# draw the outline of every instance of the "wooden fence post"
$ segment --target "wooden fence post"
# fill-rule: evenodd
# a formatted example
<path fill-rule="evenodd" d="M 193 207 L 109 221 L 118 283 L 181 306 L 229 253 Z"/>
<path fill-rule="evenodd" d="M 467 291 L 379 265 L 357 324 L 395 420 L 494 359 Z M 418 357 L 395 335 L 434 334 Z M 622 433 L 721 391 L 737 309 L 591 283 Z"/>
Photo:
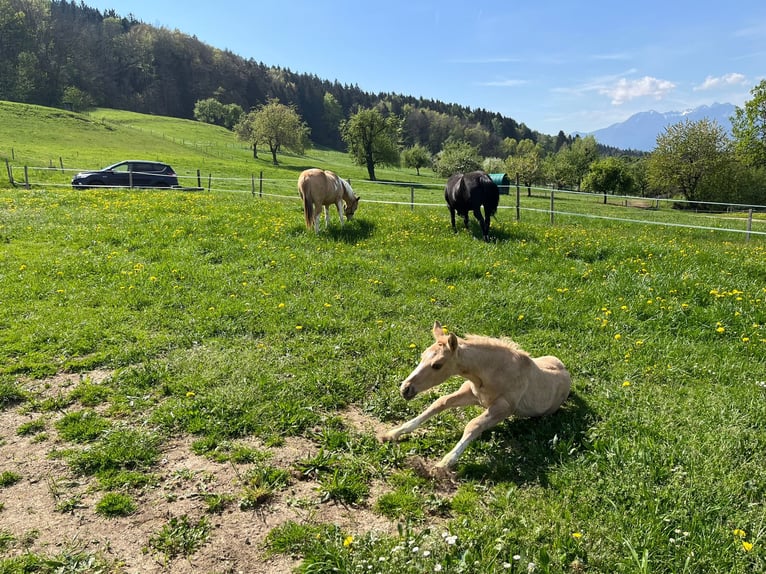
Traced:
<path fill-rule="evenodd" d="M 9 180 L 10 185 L 11 185 L 15 187 L 15 183 L 13 177 L 13 172 L 8 159 L 6 158 L 5 160 L 7 172 Z"/>
<path fill-rule="evenodd" d="M 751 207 L 748 211 L 747 229 L 746 238 L 746 242 L 749 242 L 752 228 L 753 210 Z"/>
<path fill-rule="evenodd" d="M 212 174 L 210 173 L 209 172 L 208 183 L 208 191 L 212 190 L 211 189 L 212 178 Z"/>
<path fill-rule="evenodd" d="M 25 189 L 30 189 L 30 186 L 28 174 L 28 165 L 27 167 L 25 164 L 24 169 Z"/>
<path fill-rule="evenodd" d="M 518 171 L 516 174 L 516 221 L 520 221 L 520 177 Z"/>
<path fill-rule="evenodd" d="M 64 172 L 63 160 L 62 157 L 59 157 L 59 162 L 61 171 Z"/>
<path fill-rule="evenodd" d="M 197 169 L 197 187 L 200 189 L 202 189 L 201 180 L 201 174 L 199 169 Z"/>
<path fill-rule="evenodd" d="M 251 174 L 251 194 L 254 198 L 255 194 L 255 187 L 254 174 Z"/>
<path fill-rule="evenodd" d="M 259 197 L 263 197 L 263 172 L 262 169 L 259 173 Z"/>
<path fill-rule="evenodd" d="M 410 193 L 411 207 L 411 211 L 414 211 L 414 186 L 410 186 Z"/>

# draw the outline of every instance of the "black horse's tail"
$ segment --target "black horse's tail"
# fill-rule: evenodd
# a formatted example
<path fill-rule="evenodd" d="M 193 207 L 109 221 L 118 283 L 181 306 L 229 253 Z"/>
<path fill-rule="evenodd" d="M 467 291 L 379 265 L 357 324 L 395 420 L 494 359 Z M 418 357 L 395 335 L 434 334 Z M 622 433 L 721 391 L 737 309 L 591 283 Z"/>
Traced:
<path fill-rule="evenodd" d="M 485 213 L 487 217 L 496 215 L 499 203 L 499 188 L 495 183 L 488 175 L 484 174 L 481 178 L 481 182 L 483 190 L 483 200 Z"/>

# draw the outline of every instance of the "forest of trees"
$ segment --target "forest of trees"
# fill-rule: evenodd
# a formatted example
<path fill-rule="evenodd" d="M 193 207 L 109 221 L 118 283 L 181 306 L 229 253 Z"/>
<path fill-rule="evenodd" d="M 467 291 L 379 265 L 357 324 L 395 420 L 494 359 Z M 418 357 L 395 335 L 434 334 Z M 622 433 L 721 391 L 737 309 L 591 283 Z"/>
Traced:
<path fill-rule="evenodd" d="M 224 104 L 236 104 L 246 111 L 275 99 L 294 107 L 309 127 L 315 144 L 340 149 L 344 148 L 337 120 L 349 117 L 354 109 L 372 107 L 384 101 L 389 112 L 403 118 L 403 145 L 421 144 L 436 154 L 446 138 L 465 139 L 480 147 L 482 155 L 498 155 L 502 139 L 531 139 L 554 151 L 570 138 L 562 133 L 552 137 L 535 132 L 512 119 L 489 111 L 391 93 L 371 94 L 354 85 L 346 85 L 243 58 L 229 51 L 217 49 L 179 31 L 154 27 L 110 10 L 103 13 L 84 4 L 62 0 L 0 0 L 0 99 L 52 106 L 83 107 L 100 106 L 175 117 L 193 118 L 195 105 L 199 100 L 214 98 Z"/>

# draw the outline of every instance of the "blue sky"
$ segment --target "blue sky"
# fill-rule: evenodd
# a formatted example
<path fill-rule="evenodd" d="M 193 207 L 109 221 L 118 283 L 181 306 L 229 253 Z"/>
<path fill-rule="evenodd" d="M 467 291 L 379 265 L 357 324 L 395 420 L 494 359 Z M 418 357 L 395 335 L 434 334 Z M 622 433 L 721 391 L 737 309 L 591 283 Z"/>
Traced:
<path fill-rule="evenodd" d="M 766 74 L 766 4 L 763 0 L 697 1 L 678 0 L 594 1 L 525 0 L 455 1 L 390 0 L 372 3 L 346 0 L 311 0 L 190 2 L 178 0 L 84 0 L 87 5 L 101 10 L 114 9 L 119 15 L 132 15 L 143 22 L 196 36 L 200 41 L 271 66 L 279 66 L 373 92 L 393 92 L 498 112 L 545 134 L 588 132 L 614 124 L 641 110 L 678 111 L 719 101 L 741 106 L 750 98 L 750 91 Z"/>

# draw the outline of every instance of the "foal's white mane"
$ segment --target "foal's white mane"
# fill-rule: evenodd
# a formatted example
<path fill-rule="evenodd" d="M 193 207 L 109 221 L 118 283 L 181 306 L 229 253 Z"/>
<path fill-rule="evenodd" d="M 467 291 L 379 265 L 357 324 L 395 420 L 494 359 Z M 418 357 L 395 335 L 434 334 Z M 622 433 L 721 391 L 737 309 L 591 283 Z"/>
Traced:
<path fill-rule="evenodd" d="M 518 344 L 510 338 L 506 337 L 500 338 L 494 338 L 486 336 L 470 334 L 466 334 L 464 340 L 469 343 L 492 347 L 505 347 L 522 354 L 527 354 Z"/>

